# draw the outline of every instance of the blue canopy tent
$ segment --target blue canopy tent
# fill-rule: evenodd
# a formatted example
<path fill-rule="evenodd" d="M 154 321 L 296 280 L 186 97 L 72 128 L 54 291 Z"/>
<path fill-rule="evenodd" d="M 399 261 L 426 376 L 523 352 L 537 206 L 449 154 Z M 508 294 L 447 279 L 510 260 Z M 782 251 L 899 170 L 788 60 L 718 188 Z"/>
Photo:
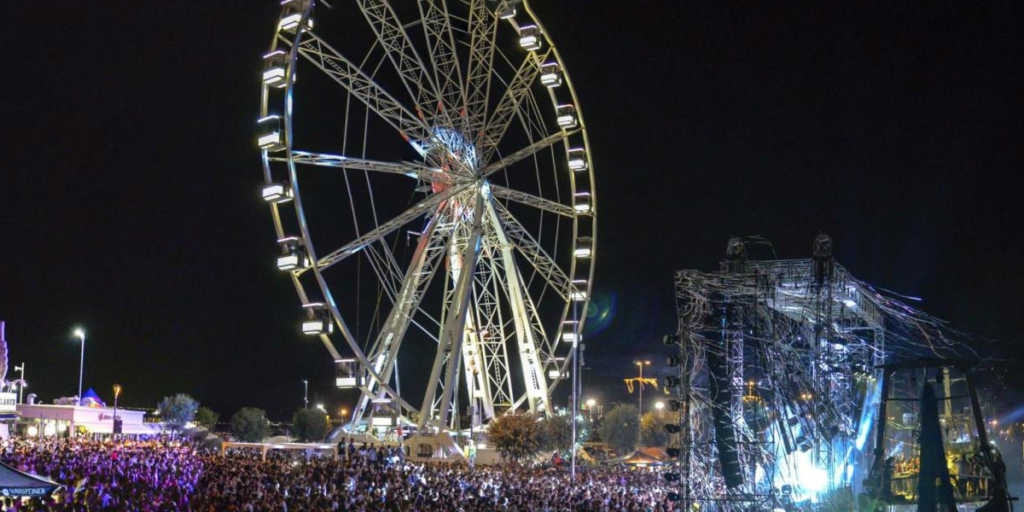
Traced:
<path fill-rule="evenodd" d="M 0 496 L 5 497 L 30 497 L 45 496 L 50 494 L 60 486 L 60 484 L 43 477 L 23 472 L 11 467 L 4 463 L 0 463 Z"/>

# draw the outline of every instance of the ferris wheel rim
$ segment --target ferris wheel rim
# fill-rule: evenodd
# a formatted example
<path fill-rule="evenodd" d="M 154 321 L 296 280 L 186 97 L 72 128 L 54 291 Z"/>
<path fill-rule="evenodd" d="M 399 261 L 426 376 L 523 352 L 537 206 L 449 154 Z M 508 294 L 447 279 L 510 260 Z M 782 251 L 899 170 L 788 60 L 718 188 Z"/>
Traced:
<path fill-rule="evenodd" d="M 292 147 L 291 126 L 294 121 L 291 105 L 294 83 L 294 71 L 298 64 L 298 49 L 302 37 L 307 34 L 304 23 L 310 13 L 308 8 L 295 32 L 294 42 L 290 45 L 287 74 L 286 107 L 283 112 L 287 132 L 285 153 L 289 179 L 294 193 L 294 205 L 307 251 L 312 262 L 319 262 L 303 209 L 295 156 L 299 152 Z M 565 83 L 579 120 L 578 132 L 582 135 L 587 163 L 585 177 L 588 182 L 587 190 L 591 195 L 590 229 L 588 230 L 593 248 L 596 248 L 596 188 L 594 184 L 594 169 L 586 127 L 576 92 L 566 66 L 546 30 L 541 28 L 541 34 L 562 71 Z M 317 285 L 329 307 L 333 321 L 341 328 L 343 336 L 363 369 L 372 372 L 372 364 L 348 330 L 328 284 L 321 273 L 323 269 L 316 263 L 312 267 Z M 561 317 L 565 320 L 570 309 L 586 311 L 591 299 L 596 256 L 592 254 L 588 263 L 589 269 L 586 275 L 585 299 L 581 301 L 567 300 Z M 277 205 L 273 204 L 271 209 L 276 232 L 279 238 L 286 234 Z M 291 278 L 301 301 L 308 304 L 309 298 L 304 285 L 293 272 Z M 264 149 L 261 154 L 265 181 L 271 181 L 270 157 Z M 261 116 L 266 116 L 269 111 L 268 86 L 264 85 L 261 100 Z M 543 26 L 525 0 L 521 3 L 530 19 L 538 28 Z M 380 389 L 400 400 L 398 393 L 374 374 Z M 572 220 L 572 240 L 580 239 L 579 219 L 575 215 Z M 337 361 L 339 357 L 330 338 L 321 334 L 322 340 Z M 568 276 L 575 276 L 577 262 L 575 256 L 571 260 Z M 575 193 L 577 188 L 575 173 L 570 172 L 571 194 Z M 586 319 L 584 314 L 578 321 L 577 333 L 582 333 Z M 556 345 L 562 334 L 560 324 L 554 334 Z M 548 89 L 553 106 L 558 105 L 553 91 Z M 278 46 L 278 36 L 274 36 L 271 48 L 272 52 Z M 403 409 L 413 411 L 418 409 L 402 402 Z M 558 380 L 552 380 L 548 392 L 552 391 L 558 384 Z M 563 146 L 568 151 L 568 138 L 562 138 Z M 568 356 L 560 368 L 563 372 L 568 363 Z M 522 393 L 515 404 L 520 404 L 526 395 Z M 575 351 L 578 344 L 574 342 L 571 350 Z"/>

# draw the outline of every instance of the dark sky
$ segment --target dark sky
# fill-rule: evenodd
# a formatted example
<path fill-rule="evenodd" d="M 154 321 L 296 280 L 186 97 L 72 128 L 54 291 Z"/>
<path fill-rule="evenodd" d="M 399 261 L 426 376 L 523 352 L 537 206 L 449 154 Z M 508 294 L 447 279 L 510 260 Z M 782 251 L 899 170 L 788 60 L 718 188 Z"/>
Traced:
<path fill-rule="evenodd" d="M 1020 193 L 1021 145 L 1021 7 L 1014 2 L 943 3 L 929 7 L 761 7 L 750 3 L 634 2 L 538 2 L 536 9 L 569 66 L 589 128 L 600 202 L 600 241 L 595 295 L 616 301 L 612 324 L 587 342 L 590 381 L 608 383 L 605 398 L 624 395 L 619 380 L 637 354 L 662 359 L 658 336 L 674 328 L 671 277 L 674 268 L 714 268 L 730 235 L 761 234 L 773 241 L 780 257 L 806 257 L 819 230 L 833 235 L 838 259 L 856 275 L 880 286 L 925 299 L 921 307 L 961 328 L 998 339 L 1002 356 L 1017 353 L 1024 324 Z M 5 51 L 0 101 L 5 160 L 0 183 L 0 318 L 7 320 L 11 362 L 27 362 L 30 387 L 44 398 L 75 393 L 79 348 L 68 336 L 75 323 L 88 328 L 85 381 L 106 397 L 113 382 L 124 385 L 124 403 L 142 408 L 173 392 L 188 392 L 226 415 L 243 405 L 260 405 L 279 418 L 301 403 L 301 377 L 310 377 L 312 399 L 340 403 L 324 348 L 298 335 L 295 290 L 269 264 L 276 252 L 269 214 L 255 193 L 262 176 L 252 135 L 259 101 L 258 72 L 277 14 L 276 2 L 93 2 L 21 3 L 6 10 L 0 40 Z"/>

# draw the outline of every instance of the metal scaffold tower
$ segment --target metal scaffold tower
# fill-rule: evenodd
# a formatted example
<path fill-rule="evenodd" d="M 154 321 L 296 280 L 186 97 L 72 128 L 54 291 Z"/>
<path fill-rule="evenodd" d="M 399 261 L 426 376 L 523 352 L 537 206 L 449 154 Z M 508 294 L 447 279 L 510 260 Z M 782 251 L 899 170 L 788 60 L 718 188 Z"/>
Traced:
<path fill-rule="evenodd" d="M 881 365 L 892 358 L 967 351 L 965 342 L 942 322 L 857 279 L 833 259 L 831 238 L 821 234 L 814 240 L 811 259 L 776 260 L 769 243 L 757 237 L 731 239 L 718 272 L 683 270 L 674 274 L 679 330 L 664 341 L 676 349 L 668 361 L 679 370 L 664 381 L 675 398 L 669 406 L 679 413 L 679 423 L 668 426 L 677 443 L 671 454 L 678 456 L 679 500 L 714 510 L 746 510 L 752 506 L 770 509 L 804 501 L 817 501 L 836 491 L 857 493 L 866 476 L 872 454 L 868 441 L 880 401 Z M 769 259 L 754 259 L 749 251 L 769 247 Z"/>

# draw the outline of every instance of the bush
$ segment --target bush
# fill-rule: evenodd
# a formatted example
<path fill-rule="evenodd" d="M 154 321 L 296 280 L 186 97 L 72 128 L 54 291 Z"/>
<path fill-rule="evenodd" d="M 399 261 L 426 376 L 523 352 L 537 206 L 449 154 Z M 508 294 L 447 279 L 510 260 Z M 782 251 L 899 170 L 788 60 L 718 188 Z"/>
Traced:
<path fill-rule="evenodd" d="M 326 413 L 318 409 L 303 408 L 296 411 L 293 416 L 291 433 L 295 437 L 304 442 L 319 442 L 323 440 L 327 434 L 328 428 L 328 422 Z"/>
<path fill-rule="evenodd" d="M 208 430 L 213 431 L 219 418 L 219 414 L 206 407 L 200 407 L 195 414 L 195 421 L 200 425 L 204 427 Z"/>
<path fill-rule="evenodd" d="M 490 442 L 506 461 L 519 462 L 524 458 L 535 454 L 540 448 L 540 428 L 536 417 L 531 414 L 517 414 L 503 415 L 493 420 L 488 427 L 488 438 Z"/>
<path fill-rule="evenodd" d="M 169 427 L 173 429 L 180 429 L 193 420 L 199 406 L 198 402 L 190 396 L 186 394 L 179 393 L 175 395 L 166 397 L 158 403 L 158 407 L 162 421 Z"/>
<path fill-rule="evenodd" d="M 618 452 L 625 453 L 633 448 L 637 440 L 638 418 L 638 410 L 634 405 L 619 405 L 609 411 L 604 417 L 600 426 L 600 433 L 601 439 Z"/>
<path fill-rule="evenodd" d="M 258 408 L 248 407 L 244 407 L 235 413 L 231 419 L 231 431 L 239 440 L 249 442 L 260 442 L 269 433 L 269 423 L 264 410 Z"/>

